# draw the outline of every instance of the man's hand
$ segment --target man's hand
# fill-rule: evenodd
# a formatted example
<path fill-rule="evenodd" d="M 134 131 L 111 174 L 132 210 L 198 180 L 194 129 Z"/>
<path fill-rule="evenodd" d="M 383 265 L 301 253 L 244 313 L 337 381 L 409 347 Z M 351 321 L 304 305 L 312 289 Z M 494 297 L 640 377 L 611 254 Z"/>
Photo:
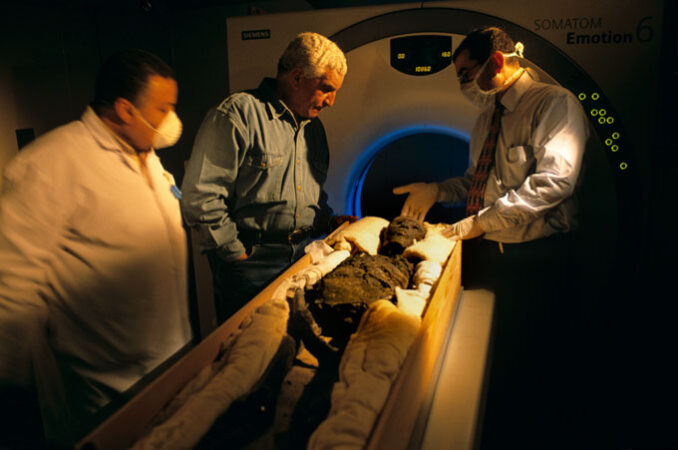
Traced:
<path fill-rule="evenodd" d="M 468 239 L 472 239 L 483 234 L 484 230 L 478 224 L 477 215 L 473 215 L 455 223 L 446 228 L 441 233 L 448 238 L 465 240 Z"/>
<path fill-rule="evenodd" d="M 339 216 L 334 216 L 331 222 L 330 227 L 331 228 L 330 232 L 334 230 L 339 227 L 339 226 L 345 222 L 349 222 L 350 223 L 356 222 L 358 220 L 358 216 L 346 215 L 337 215 Z"/>
<path fill-rule="evenodd" d="M 435 204 L 438 198 L 439 190 L 437 183 L 414 183 L 394 188 L 393 193 L 398 195 L 405 194 L 409 194 L 405 202 L 401 211 L 402 216 L 410 217 L 419 221 L 423 221 L 430 208 Z"/>

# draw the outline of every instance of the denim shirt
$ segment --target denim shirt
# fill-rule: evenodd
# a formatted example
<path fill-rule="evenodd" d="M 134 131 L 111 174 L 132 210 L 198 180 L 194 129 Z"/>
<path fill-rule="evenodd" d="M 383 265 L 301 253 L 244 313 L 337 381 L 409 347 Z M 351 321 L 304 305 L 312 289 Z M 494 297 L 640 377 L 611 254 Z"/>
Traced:
<path fill-rule="evenodd" d="M 232 94 L 219 105 L 208 112 L 198 132 L 182 185 L 183 196 L 181 206 L 186 222 L 201 233 L 201 251 L 219 249 L 225 258 L 234 259 L 246 252 L 238 237 L 238 229 L 284 232 L 312 226 L 318 233 L 325 232 L 332 212 L 327 203 L 327 196 L 322 187 L 326 179 L 329 162 L 329 151 L 325 131 L 319 119 L 304 120 L 298 123 L 290 110 L 275 94 L 275 79 L 265 78 L 257 89 Z"/>

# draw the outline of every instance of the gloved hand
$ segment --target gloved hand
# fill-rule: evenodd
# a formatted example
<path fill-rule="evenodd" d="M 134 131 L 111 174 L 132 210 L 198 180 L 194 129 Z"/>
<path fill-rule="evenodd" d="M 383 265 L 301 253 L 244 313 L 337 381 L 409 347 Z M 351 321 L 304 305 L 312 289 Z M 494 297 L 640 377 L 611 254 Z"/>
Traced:
<path fill-rule="evenodd" d="M 345 222 L 347 222 L 351 223 L 355 222 L 359 219 L 357 216 L 347 215 L 339 215 L 337 216 L 333 216 L 332 220 L 330 222 L 330 232 L 334 230 L 339 227 L 339 226 Z"/>
<path fill-rule="evenodd" d="M 439 189 L 437 183 L 414 183 L 394 188 L 393 193 L 398 195 L 405 194 L 409 194 L 402 208 L 401 213 L 402 216 L 410 217 L 419 221 L 423 221 L 427 213 L 436 202 L 439 194 Z"/>
<path fill-rule="evenodd" d="M 455 223 L 444 229 L 440 232 L 446 237 L 454 239 L 472 239 L 483 234 L 484 230 L 479 226 L 477 219 L 477 215 L 473 215 Z"/>

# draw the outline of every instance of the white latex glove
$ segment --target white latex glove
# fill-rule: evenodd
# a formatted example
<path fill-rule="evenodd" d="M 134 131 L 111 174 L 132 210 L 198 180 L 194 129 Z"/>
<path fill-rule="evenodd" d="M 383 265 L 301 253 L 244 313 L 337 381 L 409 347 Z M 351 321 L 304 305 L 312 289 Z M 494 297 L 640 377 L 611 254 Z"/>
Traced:
<path fill-rule="evenodd" d="M 483 234 L 484 230 L 478 224 L 477 219 L 477 215 L 473 215 L 455 223 L 442 230 L 441 234 L 449 238 L 465 240 L 468 239 L 472 239 Z"/>
<path fill-rule="evenodd" d="M 405 202 L 401 211 L 402 216 L 410 217 L 419 221 L 423 221 L 427 213 L 436 202 L 439 194 L 439 189 L 437 183 L 414 183 L 394 188 L 393 193 L 398 195 L 405 194 L 409 194 Z"/>

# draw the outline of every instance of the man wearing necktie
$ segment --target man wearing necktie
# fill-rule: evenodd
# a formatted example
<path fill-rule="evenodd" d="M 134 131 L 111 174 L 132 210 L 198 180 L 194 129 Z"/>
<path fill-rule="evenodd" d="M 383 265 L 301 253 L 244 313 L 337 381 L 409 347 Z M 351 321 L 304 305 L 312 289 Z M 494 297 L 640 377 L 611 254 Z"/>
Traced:
<path fill-rule="evenodd" d="M 547 423 L 542 435 L 532 432 L 533 444 L 551 433 L 553 424 L 568 419 L 551 417 L 546 413 L 553 404 L 541 383 L 552 383 L 551 375 L 560 371 L 566 317 L 573 312 L 564 307 L 568 285 L 568 251 L 571 246 L 571 232 L 577 226 L 574 194 L 589 133 L 586 117 L 580 104 L 572 93 L 560 86 L 536 81 L 519 63 L 524 48 L 499 28 L 487 27 L 470 32 L 453 53 L 453 58 L 462 94 L 481 110 L 470 137 L 470 159 L 472 163 L 465 175 L 438 183 L 416 183 L 394 189 L 395 194 L 409 194 L 400 214 L 423 220 L 434 202 L 466 202 L 466 217 L 448 227 L 444 232 L 448 237 L 463 240 L 462 283 L 466 289 L 480 287 L 492 290 L 495 295 L 495 333 L 483 447 L 507 446 L 511 443 L 529 447 L 525 429 L 515 422 Z"/>

